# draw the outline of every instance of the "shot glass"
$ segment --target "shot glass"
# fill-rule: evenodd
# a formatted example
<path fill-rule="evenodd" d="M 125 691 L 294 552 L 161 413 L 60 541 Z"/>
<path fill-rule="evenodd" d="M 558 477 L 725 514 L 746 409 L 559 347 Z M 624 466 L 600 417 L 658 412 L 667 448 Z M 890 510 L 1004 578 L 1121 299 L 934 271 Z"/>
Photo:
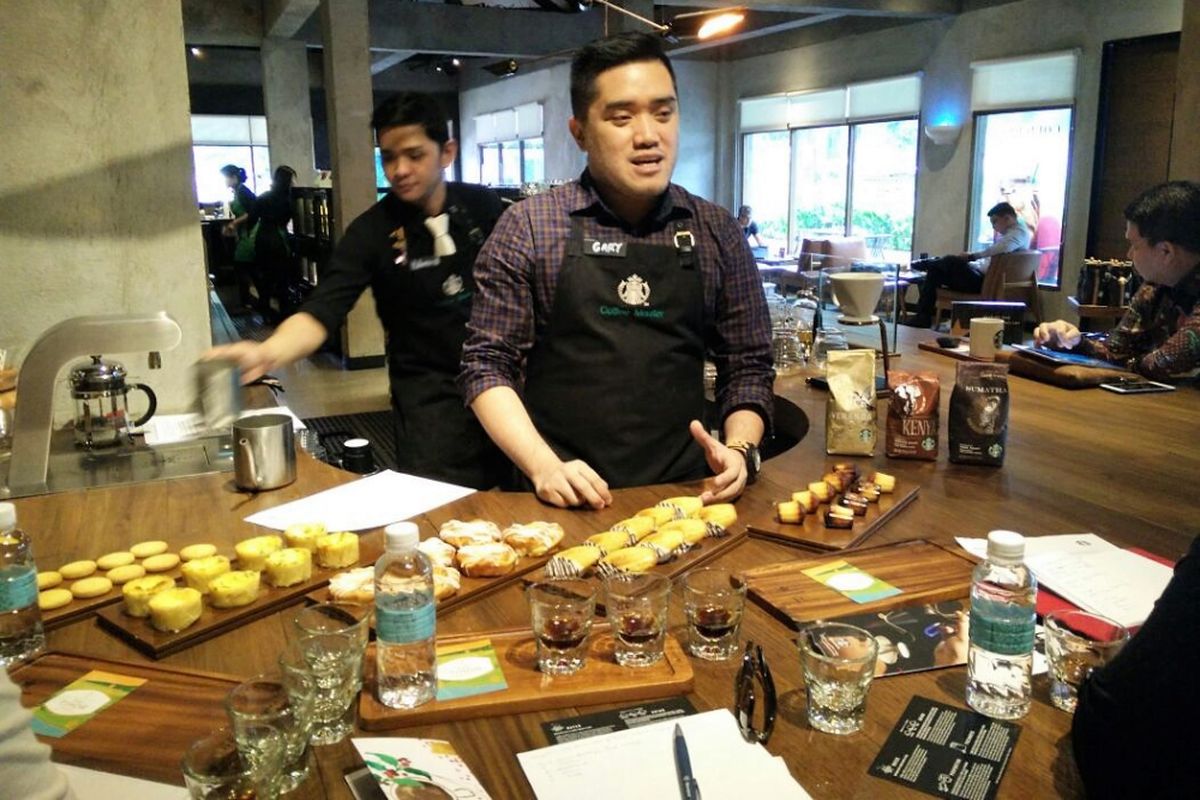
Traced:
<path fill-rule="evenodd" d="M 306 608 L 297 613 L 294 620 L 295 631 L 298 637 L 330 633 L 347 635 L 357 644 L 359 651 L 359 666 L 357 670 L 358 691 L 362 688 L 362 665 L 369 639 L 372 609 L 369 605 L 341 602 L 324 602 Z"/>
<path fill-rule="evenodd" d="M 309 733 L 314 696 L 314 687 L 308 678 L 299 679 L 295 677 L 263 674 L 244 682 L 232 690 L 226 698 L 225 705 L 239 749 L 245 754 L 256 750 L 257 731 L 265 725 L 275 729 L 282 737 L 283 750 L 277 784 L 278 791 L 282 793 L 291 791 L 303 783 L 309 775 Z"/>
<path fill-rule="evenodd" d="M 192 743 L 184 754 L 181 768 L 191 800 L 241 800 L 248 797 L 269 800 L 279 796 L 278 779 L 283 757 L 284 744 L 282 735 L 270 725 L 249 722 L 244 728 L 243 735 L 248 744 L 252 742 L 254 747 L 242 749 L 230 727 L 222 727 Z"/>
<path fill-rule="evenodd" d="M 874 676 L 879 644 L 869 632 L 859 627 L 837 623 L 817 623 L 804 628 L 799 637 L 800 660 L 806 683 L 808 721 L 813 728 L 827 733 L 846 734 L 857 732 L 863 726 L 868 689 Z"/>
<path fill-rule="evenodd" d="M 597 589 L 588 582 L 568 580 L 536 583 L 529 586 L 526 593 L 531 615 L 531 626 L 537 643 L 538 667 L 545 675 L 569 675 L 579 671 L 585 664 L 589 636 L 595 611 Z"/>
<path fill-rule="evenodd" d="M 356 640 L 351 635 L 326 633 L 300 637 L 286 648 L 277 661 L 281 669 L 290 679 L 309 679 L 315 687 L 308 742 L 315 745 L 335 744 L 345 738 L 352 731 L 356 714 L 355 703 L 361 683 L 362 656 Z"/>
<path fill-rule="evenodd" d="M 1046 615 L 1044 621 L 1046 653 L 1051 681 L 1050 695 L 1053 706 L 1072 714 L 1077 706 L 1078 689 L 1093 670 L 1106 664 L 1119 652 L 1129 638 L 1129 632 L 1124 626 L 1106 617 L 1082 611 L 1055 611 Z"/>
<path fill-rule="evenodd" d="M 662 575 L 649 573 L 638 575 L 613 577 L 605 581 L 606 613 L 612 624 L 615 644 L 614 657 L 620 665 L 633 667 L 650 666 L 662 660 L 669 603 L 670 581 Z"/>
<path fill-rule="evenodd" d="M 717 661 L 729 659 L 739 652 L 738 644 L 740 625 L 745 606 L 746 584 L 728 570 L 710 568 L 696 570 L 685 575 L 682 582 L 684 608 L 688 625 L 688 649 L 692 655 L 704 660 Z"/>

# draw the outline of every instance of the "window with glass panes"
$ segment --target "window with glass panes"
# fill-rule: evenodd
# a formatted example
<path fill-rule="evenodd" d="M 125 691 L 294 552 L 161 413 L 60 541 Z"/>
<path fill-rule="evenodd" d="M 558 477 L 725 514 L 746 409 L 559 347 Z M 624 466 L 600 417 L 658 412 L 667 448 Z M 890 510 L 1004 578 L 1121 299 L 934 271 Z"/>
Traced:
<path fill-rule="evenodd" d="M 519 186 L 523 184 L 545 181 L 544 139 L 542 133 L 542 107 L 540 103 L 529 103 L 514 108 L 493 112 L 475 117 L 481 183 L 494 186 Z"/>
<path fill-rule="evenodd" d="M 195 185 L 198 203 L 217 203 L 231 200 L 231 193 L 220 170 L 224 165 L 231 164 L 241 168 L 247 173 L 246 186 L 257 195 L 269 189 L 271 177 L 266 121 L 265 116 L 225 115 L 191 115 Z"/>

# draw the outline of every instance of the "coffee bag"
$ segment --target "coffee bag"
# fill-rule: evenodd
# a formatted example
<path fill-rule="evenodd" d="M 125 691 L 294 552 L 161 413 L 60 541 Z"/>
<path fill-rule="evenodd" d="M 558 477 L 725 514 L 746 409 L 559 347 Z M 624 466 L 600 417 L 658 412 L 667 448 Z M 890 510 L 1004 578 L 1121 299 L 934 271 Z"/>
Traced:
<path fill-rule="evenodd" d="M 965 362 L 958 364 L 955 384 L 950 403 L 949 428 L 950 461 L 956 463 L 1000 466 L 1004 462 L 1009 410 L 1009 394 L 1007 380 L 1008 365 L 991 363 Z"/>
<path fill-rule="evenodd" d="M 875 372 L 875 353 L 871 350 L 832 351 L 828 354 L 827 381 L 829 388 L 826 418 L 826 448 L 828 454 L 859 455 L 873 455 L 877 436 Z"/>
<path fill-rule="evenodd" d="M 888 405 L 885 452 L 888 457 L 936 460 L 938 456 L 940 383 L 938 376 L 931 372 L 910 373 L 892 371 L 887 378 L 891 394 Z"/>

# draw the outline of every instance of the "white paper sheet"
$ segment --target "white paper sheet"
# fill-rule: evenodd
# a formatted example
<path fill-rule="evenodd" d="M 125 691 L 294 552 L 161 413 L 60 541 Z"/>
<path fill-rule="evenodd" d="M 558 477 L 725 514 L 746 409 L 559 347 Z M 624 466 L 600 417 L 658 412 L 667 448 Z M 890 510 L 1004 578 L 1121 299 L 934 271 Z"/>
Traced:
<path fill-rule="evenodd" d="M 745 800 L 749 798 L 770 798 L 774 800 L 812 800 L 806 791 L 795 781 L 782 759 L 770 755 L 763 747 L 743 741 L 732 713 L 721 709 L 600 736 L 591 737 L 518 754 L 518 758 L 538 800 L 642 800 L 658 800 L 680 796 L 673 749 L 674 724 L 680 724 L 687 742 L 691 764 L 704 800 Z"/>
<path fill-rule="evenodd" d="M 210 433 L 205 424 L 203 416 L 197 412 L 172 415 L 155 415 L 141 428 L 131 429 L 133 433 L 144 433 L 146 445 L 154 446 L 190 440 Z M 255 416 L 265 414 L 284 414 L 293 418 L 293 427 L 295 431 L 305 430 L 307 426 L 296 414 L 286 407 L 261 408 L 243 412 L 240 417 Z"/>
<path fill-rule="evenodd" d="M 76 797 L 92 800 L 129 800 L 133 798 L 140 800 L 188 800 L 188 792 L 184 787 L 160 783 L 64 764 L 56 764 L 57 768 L 64 773 Z"/>
<path fill-rule="evenodd" d="M 1171 568 L 1140 555 L 1124 550 L 1114 548 L 1082 555 L 1062 552 L 1041 553 L 1027 558 L 1026 562 L 1041 584 L 1083 609 L 1108 617 L 1128 627 L 1142 625 L 1173 574 Z"/>
<path fill-rule="evenodd" d="M 1095 534 L 1089 533 L 1025 537 L 1027 562 L 1029 558 L 1046 553 L 1059 553 L 1084 554 L 1117 549 L 1113 544 Z M 971 555 L 981 559 L 986 558 L 987 544 L 986 538 L 956 537 L 956 542 Z"/>
<path fill-rule="evenodd" d="M 408 519 L 474 493 L 472 489 L 388 470 L 283 505 L 252 514 L 244 519 L 249 523 L 281 531 L 291 524 L 306 522 L 322 522 L 329 531 L 361 531 Z"/>

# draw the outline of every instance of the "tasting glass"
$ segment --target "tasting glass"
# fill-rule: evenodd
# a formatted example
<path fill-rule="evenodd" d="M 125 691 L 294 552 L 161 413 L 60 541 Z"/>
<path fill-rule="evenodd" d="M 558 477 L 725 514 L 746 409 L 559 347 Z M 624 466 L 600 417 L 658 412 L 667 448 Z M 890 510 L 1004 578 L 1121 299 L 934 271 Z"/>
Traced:
<path fill-rule="evenodd" d="M 812 349 L 812 365 L 823 373 L 826 369 L 828 353 L 833 350 L 848 350 L 849 346 L 845 332 L 837 328 L 823 327 L 815 330 Z"/>
<path fill-rule="evenodd" d="M 1053 612 L 1044 617 L 1045 645 L 1051 682 L 1050 695 L 1053 706 L 1072 714 L 1077 704 L 1078 689 L 1093 671 L 1111 661 L 1129 639 L 1129 632 L 1124 626 L 1108 618 L 1087 612 L 1070 610 Z"/>
<path fill-rule="evenodd" d="M 330 633 L 347 635 L 357 644 L 359 651 L 359 666 L 356 672 L 358 691 L 362 688 L 362 663 L 369 639 L 372 608 L 367 605 L 335 601 L 321 603 L 302 609 L 294 619 L 294 626 L 298 636 L 302 636 Z"/>
<path fill-rule="evenodd" d="M 837 623 L 817 623 L 804 628 L 799 637 L 800 660 L 806 683 L 808 721 L 814 729 L 833 734 L 851 734 L 863 728 L 868 690 L 874 676 L 878 652 L 878 643 L 871 633 L 859 627 Z"/>
<path fill-rule="evenodd" d="M 283 736 L 272 726 L 260 723 L 246 723 L 243 732 L 244 746 L 240 745 L 231 728 L 222 727 L 191 743 L 182 760 L 181 767 L 190 798 L 194 800 L 246 800 L 250 798 L 269 800 L 278 797 L 278 781 L 283 759 Z"/>
<path fill-rule="evenodd" d="M 355 720 L 355 703 L 361 682 L 362 656 L 356 640 L 348 634 L 324 633 L 300 637 L 289 645 L 279 657 L 278 663 L 285 675 L 298 680 L 307 676 L 315 688 L 309 736 L 310 743 L 316 745 L 334 744 L 345 738 L 352 730 Z"/>
<path fill-rule="evenodd" d="M 531 617 L 531 626 L 537 643 L 538 667 L 545 675 L 571 675 L 584 667 L 598 590 L 593 584 L 583 581 L 565 580 L 536 583 L 529 586 L 526 591 Z"/>
<path fill-rule="evenodd" d="M 255 731 L 265 725 L 277 730 L 282 737 L 283 751 L 281 768 L 277 782 L 278 792 L 289 792 L 305 781 L 309 773 L 309 732 L 315 689 L 308 677 L 263 674 L 244 682 L 230 692 L 225 701 L 226 710 L 232 724 L 234 735 L 243 754 L 255 751 Z"/>
<path fill-rule="evenodd" d="M 659 574 L 647 573 L 627 576 L 619 575 L 604 580 L 606 614 L 612 625 L 615 647 L 614 657 L 621 666 L 650 666 L 662 660 L 671 585 L 667 578 Z"/>
<path fill-rule="evenodd" d="M 737 654 L 740 624 L 745 607 L 746 585 L 742 580 L 725 569 L 708 568 L 693 571 L 684 576 L 682 583 L 684 608 L 688 625 L 688 649 L 692 655 L 705 660 L 718 661 L 730 658 Z"/>

